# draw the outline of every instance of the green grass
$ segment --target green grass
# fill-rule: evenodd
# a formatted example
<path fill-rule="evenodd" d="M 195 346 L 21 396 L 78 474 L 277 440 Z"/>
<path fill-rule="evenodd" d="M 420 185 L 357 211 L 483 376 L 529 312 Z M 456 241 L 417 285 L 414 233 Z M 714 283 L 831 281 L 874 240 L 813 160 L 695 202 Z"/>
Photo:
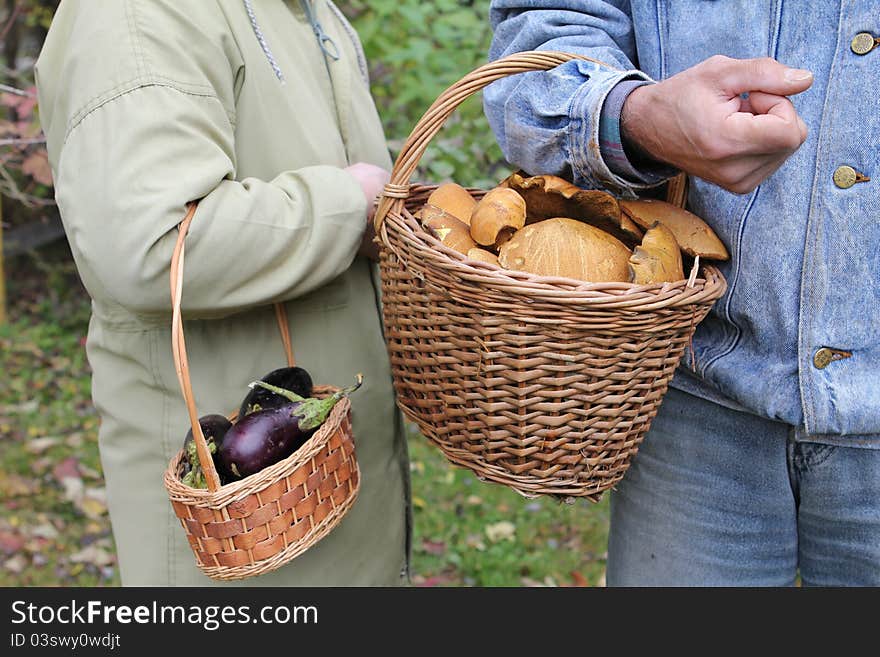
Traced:
<path fill-rule="evenodd" d="M 414 432 L 410 438 L 410 448 L 415 527 L 413 542 L 414 584 L 421 585 L 519 586 L 524 585 L 594 585 L 604 582 L 605 550 L 607 535 L 607 500 L 594 504 L 581 501 L 570 505 L 545 497 L 527 499 L 505 486 L 479 481 L 470 471 L 449 465 L 439 449 Z"/>
<path fill-rule="evenodd" d="M 51 259 L 65 264 L 50 267 L 19 258 L 10 285 L 11 323 L 0 328 L 0 582 L 0 586 L 61 585 L 92 586 L 119 584 L 103 490 L 97 444 L 98 417 L 90 401 L 89 369 L 83 345 L 89 314 L 87 298 L 63 253 Z M 481 482 L 469 471 L 451 466 L 436 447 L 414 431 L 410 434 L 410 445 L 414 511 L 412 582 L 419 586 L 597 585 L 603 582 L 607 523 L 607 502 L 566 505 L 549 498 L 526 499 L 504 486 Z"/>

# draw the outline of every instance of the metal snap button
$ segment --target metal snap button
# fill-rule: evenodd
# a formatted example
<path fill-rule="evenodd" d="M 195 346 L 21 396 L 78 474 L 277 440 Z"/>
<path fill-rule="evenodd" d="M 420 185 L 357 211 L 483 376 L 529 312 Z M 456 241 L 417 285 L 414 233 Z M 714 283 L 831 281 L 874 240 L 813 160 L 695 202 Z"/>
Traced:
<path fill-rule="evenodd" d="M 853 353 L 845 351 L 833 349 L 826 347 L 822 347 L 815 352 L 813 358 L 813 364 L 818 369 L 823 369 L 828 366 L 831 362 L 851 357 Z"/>
<path fill-rule="evenodd" d="M 868 53 L 878 45 L 878 40 L 871 33 L 863 32 L 855 35 L 851 42 L 851 48 L 852 52 L 858 55 L 864 55 Z"/>
<path fill-rule="evenodd" d="M 848 189 L 858 182 L 863 182 L 870 181 L 870 178 L 857 171 L 852 167 L 847 165 L 838 166 L 833 175 L 833 181 L 836 186 L 842 189 Z"/>

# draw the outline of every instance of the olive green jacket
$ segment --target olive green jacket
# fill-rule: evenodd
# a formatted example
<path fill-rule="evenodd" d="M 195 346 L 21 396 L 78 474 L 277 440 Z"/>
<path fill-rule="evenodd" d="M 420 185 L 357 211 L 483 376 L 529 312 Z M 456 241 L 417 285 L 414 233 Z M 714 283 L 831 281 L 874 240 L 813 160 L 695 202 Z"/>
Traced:
<path fill-rule="evenodd" d="M 347 385 L 362 371 L 366 384 L 352 397 L 356 454 L 362 470 L 361 494 L 354 508 L 328 537 L 280 570 L 242 582 L 247 585 L 387 585 L 405 582 L 409 543 L 407 450 L 394 400 L 379 311 L 379 287 L 375 267 L 356 255 L 366 223 L 367 203 L 357 181 L 342 168 L 360 160 L 391 169 L 387 149 L 368 85 L 364 58 L 354 31 L 329 0 L 252 0 L 65 0 L 60 6 L 36 66 L 41 121 L 46 134 L 58 205 L 80 275 L 94 302 L 87 347 L 93 374 L 93 399 L 102 421 L 99 442 L 122 580 L 125 585 L 205 585 L 213 582 L 200 573 L 162 483 L 164 469 L 181 445 L 189 423 L 171 360 L 169 265 L 178 225 L 190 200 L 201 199 L 187 241 L 183 297 L 187 347 L 198 414 L 229 413 L 238 407 L 250 381 L 286 363 L 271 303 L 285 301 L 297 363 L 309 370 L 317 383 Z M 325 56 L 313 31 L 312 19 L 325 31 Z"/>

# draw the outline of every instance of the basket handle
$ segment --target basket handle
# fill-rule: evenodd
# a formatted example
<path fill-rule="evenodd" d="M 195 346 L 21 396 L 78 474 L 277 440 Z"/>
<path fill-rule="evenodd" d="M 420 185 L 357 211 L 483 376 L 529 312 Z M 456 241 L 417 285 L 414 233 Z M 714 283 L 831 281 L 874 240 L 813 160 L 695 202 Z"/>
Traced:
<path fill-rule="evenodd" d="M 172 348 L 176 371 L 189 416 L 199 461 L 206 478 L 209 491 L 214 492 L 221 486 L 217 472 L 205 438 L 199 423 L 191 383 L 182 322 L 181 306 L 185 249 L 185 239 L 199 202 L 191 202 L 184 218 L 178 226 L 178 235 L 171 261 L 170 282 L 172 305 Z M 275 312 L 288 364 L 291 368 L 295 363 L 286 312 L 281 303 L 275 303 Z"/>
<path fill-rule="evenodd" d="M 614 70 L 620 69 L 599 60 L 575 54 L 555 51 L 527 51 L 507 56 L 479 67 L 446 89 L 432 104 L 418 122 L 404 144 L 392 170 L 390 180 L 381 193 L 374 219 L 375 231 L 379 236 L 386 214 L 392 210 L 398 212 L 409 193 L 411 178 L 429 143 L 461 103 L 496 80 L 524 72 L 548 70 L 574 59 L 590 61 Z M 686 175 L 682 173 L 676 177 L 676 184 L 670 183 L 667 192 L 668 201 L 684 208 L 686 193 Z"/>

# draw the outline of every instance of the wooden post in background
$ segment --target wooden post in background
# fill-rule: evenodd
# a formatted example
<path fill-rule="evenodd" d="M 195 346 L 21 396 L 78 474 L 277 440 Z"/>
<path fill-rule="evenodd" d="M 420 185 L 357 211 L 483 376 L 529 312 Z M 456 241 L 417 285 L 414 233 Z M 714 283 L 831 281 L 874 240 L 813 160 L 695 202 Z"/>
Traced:
<path fill-rule="evenodd" d="M 5 276 L 3 262 L 3 250 L 2 205 L 2 196 L 0 196 L 0 325 L 4 325 L 7 321 L 6 310 Z"/>

